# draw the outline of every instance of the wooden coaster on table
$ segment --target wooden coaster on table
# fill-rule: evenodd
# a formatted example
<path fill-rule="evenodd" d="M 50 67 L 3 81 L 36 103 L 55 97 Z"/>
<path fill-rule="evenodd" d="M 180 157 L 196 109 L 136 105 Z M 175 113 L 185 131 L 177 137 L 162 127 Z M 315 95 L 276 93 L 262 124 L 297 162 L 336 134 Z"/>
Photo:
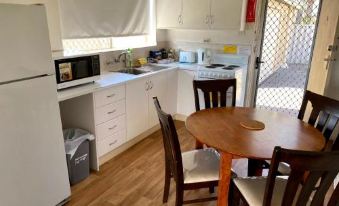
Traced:
<path fill-rule="evenodd" d="M 251 130 L 261 130 L 265 128 L 265 124 L 262 122 L 254 120 L 249 120 L 241 122 L 240 121 L 240 125 L 245 128 Z"/>

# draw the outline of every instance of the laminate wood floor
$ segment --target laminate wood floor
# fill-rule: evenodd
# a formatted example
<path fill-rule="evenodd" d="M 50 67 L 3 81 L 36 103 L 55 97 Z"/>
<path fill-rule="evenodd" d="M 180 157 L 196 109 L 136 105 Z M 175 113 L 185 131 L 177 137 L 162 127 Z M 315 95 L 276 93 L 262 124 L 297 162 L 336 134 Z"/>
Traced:
<path fill-rule="evenodd" d="M 175 182 L 171 181 L 171 187 L 169 200 L 167 204 L 163 204 L 162 200 L 164 180 L 164 155 L 161 131 L 159 130 L 126 151 L 102 165 L 100 171 L 91 174 L 87 179 L 72 187 L 72 194 L 71 199 L 67 206 L 78 206 L 82 205 L 101 206 L 156 206 L 163 205 L 170 206 L 175 205 Z M 176 121 L 176 125 L 179 136 L 182 151 L 194 150 L 195 140 L 188 132 L 185 128 L 184 122 Z M 189 199 L 199 197 L 208 197 L 216 194 L 210 194 L 207 188 L 202 190 L 187 191 L 184 198 Z M 234 168 L 239 175 L 245 175 L 247 170 L 247 160 L 237 160 L 234 164 Z M 209 206 L 216 205 L 216 201 L 211 202 L 191 204 L 197 206 Z"/>

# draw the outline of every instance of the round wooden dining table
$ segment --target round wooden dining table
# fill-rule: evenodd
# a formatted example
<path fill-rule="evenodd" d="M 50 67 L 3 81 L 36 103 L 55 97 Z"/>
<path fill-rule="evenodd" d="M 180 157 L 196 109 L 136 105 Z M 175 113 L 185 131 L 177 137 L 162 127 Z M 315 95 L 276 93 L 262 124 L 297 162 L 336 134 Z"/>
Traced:
<path fill-rule="evenodd" d="M 325 140 L 321 132 L 312 126 L 296 118 L 291 117 L 285 114 L 253 108 L 237 107 L 231 107 L 227 108 L 217 108 L 202 110 L 194 113 L 189 116 L 186 121 L 186 129 L 200 142 L 216 149 L 220 152 L 221 156 L 220 164 L 218 192 L 218 206 L 224 206 L 228 204 L 228 193 L 231 175 L 232 159 L 237 158 L 249 158 L 259 160 L 270 160 L 275 146 L 280 146 L 283 148 L 310 151 L 320 151 L 325 146 Z M 264 124 L 264 128 L 260 130 L 250 129 L 243 126 L 243 122 L 258 121 Z"/>

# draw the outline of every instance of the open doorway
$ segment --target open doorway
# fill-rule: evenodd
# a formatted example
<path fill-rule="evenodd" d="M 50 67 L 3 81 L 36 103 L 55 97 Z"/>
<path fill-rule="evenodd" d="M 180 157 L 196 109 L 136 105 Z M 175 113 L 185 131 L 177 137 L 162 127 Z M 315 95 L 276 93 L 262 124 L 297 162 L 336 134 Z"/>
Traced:
<path fill-rule="evenodd" d="M 297 115 L 301 104 L 307 82 L 310 65 L 313 49 L 315 34 L 316 33 L 321 0 L 267 0 L 265 6 L 265 10 L 264 29 L 259 58 L 257 67 L 259 70 L 256 93 L 255 102 L 256 107 L 260 108 L 264 108 L 269 110 L 287 113 L 293 116 Z"/>

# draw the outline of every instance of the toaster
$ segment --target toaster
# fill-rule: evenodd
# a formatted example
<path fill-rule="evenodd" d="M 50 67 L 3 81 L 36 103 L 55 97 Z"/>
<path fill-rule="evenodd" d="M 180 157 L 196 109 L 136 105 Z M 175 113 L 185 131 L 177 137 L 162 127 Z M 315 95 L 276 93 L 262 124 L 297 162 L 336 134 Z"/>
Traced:
<path fill-rule="evenodd" d="M 195 63 L 196 61 L 196 53 L 191 51 L 180 51 L 179 56 L 179 62 L 182 63 Z"/>

